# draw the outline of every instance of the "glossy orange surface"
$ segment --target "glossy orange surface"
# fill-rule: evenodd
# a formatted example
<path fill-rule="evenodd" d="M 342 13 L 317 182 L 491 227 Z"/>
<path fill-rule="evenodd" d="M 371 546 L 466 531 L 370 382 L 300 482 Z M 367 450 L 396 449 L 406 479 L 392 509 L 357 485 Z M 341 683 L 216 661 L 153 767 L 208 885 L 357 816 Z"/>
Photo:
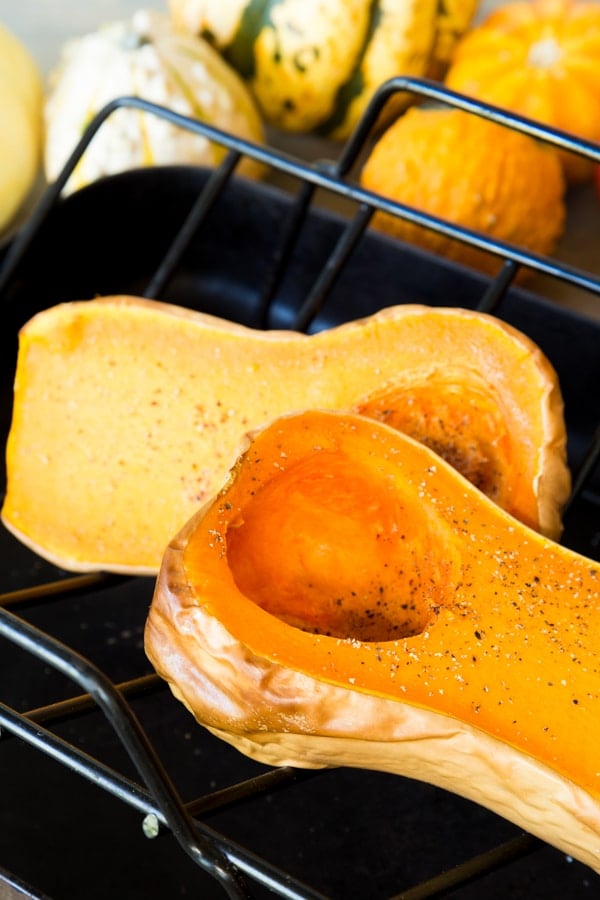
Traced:
<path fill-rule="evenodd" d="M 278 420 L 256 437 L 233 471 L 232 480 L 198 523 L 184 552 L 183 565 L 196 602 L 255 655 L 327 682 L 444 713 L 472 725 L 538 759 L 598 797 L 600 777 L 596 748 L 600 727 L 600 567 L 523 526 L 501 510 L 426 448 L 385 426 L 357 416 L 310 411 Z"/>

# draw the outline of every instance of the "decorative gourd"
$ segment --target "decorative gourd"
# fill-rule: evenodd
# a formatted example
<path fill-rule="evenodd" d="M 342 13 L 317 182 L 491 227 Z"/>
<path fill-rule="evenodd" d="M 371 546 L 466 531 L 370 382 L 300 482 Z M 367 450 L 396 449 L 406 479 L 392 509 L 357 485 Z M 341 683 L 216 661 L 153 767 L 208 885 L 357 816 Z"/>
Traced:
<path fill-rule="evenodd" d="M 128 21 L 107 24 L 96 32 L 73 39 L 65 45 L 60 62 L 50 77 L 51 87 L 45 110 L 46 125 L 45 164 L 47 178 L 51 181 L 56 178 L 94 115 L 110 101 L 121 96 L 138 96 L 256 143 L 264 140 L 262 121 L 250 93 L 237 74 L 206 41 L 174 30 L 167 14 L 141 10 Z M 153 114 L 130 109 L 119 109 L 105 121 L 86 150 L 67 185 L 68 192 L 102 176 L 135 167 L 164 164 L 193 163 L 211 166 L 219 163 L 226 153 L 225 148 Z M 261 173 L 261 167 L 245 156 L 237 171 L 253 177 Z"/>
<path fill-rule="evenodd" d="M 385 3 L 373 3 L 368 0 L 307 0 L 278 0 L 258 3 L 251 0 L 236 0 L 225 5 L 217 0 L 170 0 L 169 9 L 176 26 L 209 39 L 250 86 L 267 122 L 281 129 L 294 132 L 316 132 L 338 139 L 348 136 L 379 85 L 391 77 L 401 75 L 421 76 L 443 70 L 457 38 L 470 23 L 477 7 L 477 0 L 456 0 L 442 4 L 432 0 L 395 0 Z M 397 111 L 412 98 L 398 98 L 396 102 L 390 102 L 387 112 Z"/>
<path fill-rule="evenodd" d="M 463 35 L 468 32 L 476 16 L 480 4 L 478 0 L 467 2 L 463 0 L 445 0 L 437 3 L 435 35 L 428 71 L 424 74 L 431 78 L 441 77 L 445 74 L 454 54 L 455 47 Z"/>
<path fill-rule="evenodd" d="M 203 726 L 241 751 L 267 764 L 306 767 L 350 766 L 391 772 L 430 782 L 485 806 L 600 871 L 600 774 L 596 752 L 600 735 L 600 565 L 552 542 L 510 517 L 428 448 L 393 429 L 360 416 L 334 411 L 305 411 L 276 420 L 249 440 L 219 494 L 194 516 L 167 548 L 145 629 L 145 649 L 154 667 Z"/>
<path fill-rule="evenodd" d="M 457 109 L 413 107 L 387 129 L 372 148 L 360 174 L 361 185 L 376 193 L 444 220 L 527 250 L 545 255 L 553 253 L 564 230 L 566 218 L 564 175 L 556 152 L 526 135 Z M 373 219 L 373 226 L 404 241 L 415 244 L 489 274 L 496 275 L 502 264 L 502 258 L 447 236 L 443 233 L 420 227 L 407 219 L 378 212 Z M 531 271 L 522 269 L 521 280 Z"/>
<path fill-rule="evenodd" d="M 446 83 L 451 88 L 592 141 L 600 140 L 600 4 L 578 0 L 531 0 L 531 2 L 513 2 L 502 4 L 462 38 L 455 50 L 451 67 L 446 74 Z M 561 154 L 569 182 L 577 182 L 591 177 L 592 163 L 588 160 L 567 152 Z"/>
<path fill-rule="evenodd" d="M 561 510 L 569 489 L 562 401 L 556 374 L 540 350 L 522 334 L 493 317 L 465 310 L 403 305 L 309 336 L 289 331 L 262 331 L 166 304 L 137 298 L 115 297 L 60 305 L 36 315 L 21 331 L 15 385 L 13 417 L 7 445 L 7 490 L 2 513 L 4 524 L 35 551 L 68 569 L 156 572 L 169 539 L 219 487 L 238 446 L 241 435 L 281 414 L 309 406 L 359 410 L 386 419 L 430 442 L 515 515 L 553 537 L 561 532 Z"/>
<path fill-rule="evenodd" d="M 12 225 L 17 215 L 32 192 L 41 167 L 42 135 L 42 114 L 43 92 L 41 76 L 37 66 L 28 50 L 12 32 L 0 23 L 0 130 L 2 137 L 0 144 L 0 232 Z"/>

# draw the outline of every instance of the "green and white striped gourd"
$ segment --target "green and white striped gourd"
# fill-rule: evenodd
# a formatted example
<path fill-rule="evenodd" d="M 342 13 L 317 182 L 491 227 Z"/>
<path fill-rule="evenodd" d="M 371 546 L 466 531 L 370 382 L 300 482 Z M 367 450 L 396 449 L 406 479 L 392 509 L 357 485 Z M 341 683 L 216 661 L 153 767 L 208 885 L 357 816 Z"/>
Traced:
<path fill-rule="evenodd" d="M 294 132 L 314 132 L 336 139 L 343 139 L 349 135 L 378 86 L 391 77 L 401 75 L 439 77 L 449 61 L 455 42 L 468 26 L 478 5 L 474 0 L 290 0 L 169 0 L 170 15 L 177 26 L 208 39 L 240 74 L 251 88 L 268 123 L 282 130 Z M 410 98 L 405 96 L 388 105 L 390 114 L 405 106 Z"/>

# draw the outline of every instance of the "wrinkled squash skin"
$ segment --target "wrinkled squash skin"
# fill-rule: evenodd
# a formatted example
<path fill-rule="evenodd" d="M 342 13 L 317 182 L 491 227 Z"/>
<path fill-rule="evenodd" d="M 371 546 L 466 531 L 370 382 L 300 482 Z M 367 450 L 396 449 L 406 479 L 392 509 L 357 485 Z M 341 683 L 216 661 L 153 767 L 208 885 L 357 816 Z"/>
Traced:
<path fill-rule="evenodd" d="M 386 308 L 368 317 L 310 335 L 289 331 L 262 331 L 165 303 L 132 297 L 113 297 L 58 305 L 35 316 L 21 331 L 15 383 L 13 416 L 7 446 L 7 490 L 1 515 L 5 526 L 37 552 L 66 569 L 156 573 L 168 540 L 220 486 L 243 434 L 286 412 L 309 407 L 353 409 L 406 430 L 441 453 L 512 514 L 555 539 L 561 532 L 561 511 L 570 489 L 562 395 L 555 371 L 540 349 L 515 329 L 493 317 L 468 310 L 409 305 Z"/>
<path fill-rule="evenodd" d="M 175 25 L 209 40 L 250 86 L 268 123 L 283 130 L 295 132 L 315 132 L 337 139 L 344 139 L 350 134 L 378 86 L 391 77 L 398 75 L 420 76 L 441 73 L 449 61 L 453 46 L 472 20 L 478 3 L 469 0 L 440 3 L 435 0 L 331 0 L 269 0 L 238 0 L 224 5 L 217 0 L 170 0 L 169 9 Z M 390 115 L 406 106 L 410 97 L 397 97 L 385 112 Z"/>
<path fill-rule="evenodd" d="M 242 752 L 267 764 L 306 767 L 349 766 L 386 771 L 424 780 L 474 800 L 600 871 L 600 774 L 597 761 L 600 710 L 600 565 L 540 536 L 505 513 L 425 446 L 385 425 L 354 414 L 313 410 L 282 417 L 248 438 L 220 493 L 193 517 L 167 548 L 146 626 L 145 647 L 153 666 L 201 724 Z"/>

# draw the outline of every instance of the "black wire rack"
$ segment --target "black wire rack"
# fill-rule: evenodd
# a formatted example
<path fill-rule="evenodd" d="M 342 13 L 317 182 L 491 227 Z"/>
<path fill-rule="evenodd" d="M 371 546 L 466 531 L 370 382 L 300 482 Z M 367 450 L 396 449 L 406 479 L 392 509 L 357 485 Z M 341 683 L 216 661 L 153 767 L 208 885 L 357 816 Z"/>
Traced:
<path fill-rule="evenodd" d="M 271 811 L 281 797 L 301 790 L 317 798 L 336 773 L 297 770 L 233 767 L 228 782 L 185 801 L 181 768 L 168 768 L 153 738 L 143 709 L 160 697 L 162 717 L 176 705 L 162 681 L 149 669 L 140 647 L 139 632 L 152 591 L 152 580 L 101 573 L 74 576 L 54 570 L 9 543 L 3 584 L 12 585 L 10 571 L 28 570 L 23 583 L 0 594 L 0 634 L 5 646 L 3 676 L 18 699 L 17 681 L 32 668 L 59 691 L 32 708 L 0 702 L 0 767 L 5 766 L 6 748 L 25 746 L 35 752 L 30 765 L 36 768 L 42 758 L 73 774 L 72 793 L 91 785 L 135 813 L 151 858 L 153 844 L 167 837 L 220 894 L 235 898 L 269 895 L 310 900 L 336 893 L 304 882 L 301 863 L 291 872 L 262 849 L 235 836 L 248 833 L 242 828 L 231 833 L 210 822 L 233 810 L 235 824 L 243 815 L 262 821 L 256 810 L 258 802 Z M 433 217 L 363 189 L 351 175 L 389 98 L 397 92 L 411 92 L 422 100 L 451 105 L 600 162 L 600 147 L 449 91 L 434 81 L 396 77 L 382 86 L 336 162 L 307 163 L 264 146 L 258 146 L 135 97 L 122 97 L 107 105 L 90 124 L 56 182 L 48 188 L 26 225 L 6 249 L 0 276 L 0 301 L 8 308 L 31 263 L 31 251 L 57 206 L 73 169 L 98 130 L 115 111 L 125 107 L 160 116 L 178 126 L 201 134 L 228 150 L 222 165 L 207 174 L 199 193 L 140 292 L 154 298 L 166 296 L 182 258 L 232 180 L 241 159 L 246 156 L 291 179 L 299 186 L 288 204 L 254 309 L 257 327 L 272 327 L 276 299 L 321 191 L 350 203 L 355 211 L 343 221 L 332 247 L 288 320 L 287 327 L 307 331 L 319 327 L 319 318 L 345 268 L 365 238 L 373 212 L 380 209 L 495 254 L 503 261 L 497 278 L 477 280 L 475 307 L 499 315 L 514 291 L 513 282 L 521 266 L 600 295 L 600 277 Z M 532 836 L 501 825 L 486 849 L 469 851 L 467 837 L 459 862 L 442 854 L 439 870 L 429 868 L 425 877 L 370 895 L 413 899 L 445 895 L 468 896 L 469 887 L 497 872 L 551 850 Z M 585 436 L 572 451 L 575 464 L 572 495 L 565 513 L 576 546 L 584 519 L 587 530 L 583 550 L 589 555 L 598 549 L 598 461 L 600 457 L 600 421 L 586 422 Z M 106 668 L 78 648 L 75 632 L 92 606 L 121 621 L 121 630 L 138 631 L 138 644 Z M 77 737 L 81 726 L 92 721 L 116 747 L 117 764 L 89 751 Z M 9 896 L 45 896 L 20 882 L 28 873 L 9 874 L 11 860 L 0 857 L 0 882 Z M 67 604 L 72 621 L 66 639 L 54 636 L 52 614 Z M 597 876 L 567 860 L 567 866 L 592 892 L 600 887 Z M 577 321 L 576 332 L 592 341 L 600 358 L 600 343 L 591 323 Z M 15 328 L 28 316 L 27 302 L 10 311 Z M 336 896 L 355 896 L 347 883 Z M 210 896 L 204 880 L 197 889 L 200 896 Z M 326 815 L 317 804 L 311 814 L 317 818 Z M 573 370 L 578 368 L 577 348 L 572 349 Z M 76 827 L 94 832 L 88 820 Z M 545 305 L 536 315 L 553 316 Z M 294 834 L 293 826 L 285 821 L 280 827 Z M 538 896 L 530 885 L 522 896 Z M 344 865 L 353 880 L 350 859 Z M 24 751 L 12 749 L 9 760 Z"/>

